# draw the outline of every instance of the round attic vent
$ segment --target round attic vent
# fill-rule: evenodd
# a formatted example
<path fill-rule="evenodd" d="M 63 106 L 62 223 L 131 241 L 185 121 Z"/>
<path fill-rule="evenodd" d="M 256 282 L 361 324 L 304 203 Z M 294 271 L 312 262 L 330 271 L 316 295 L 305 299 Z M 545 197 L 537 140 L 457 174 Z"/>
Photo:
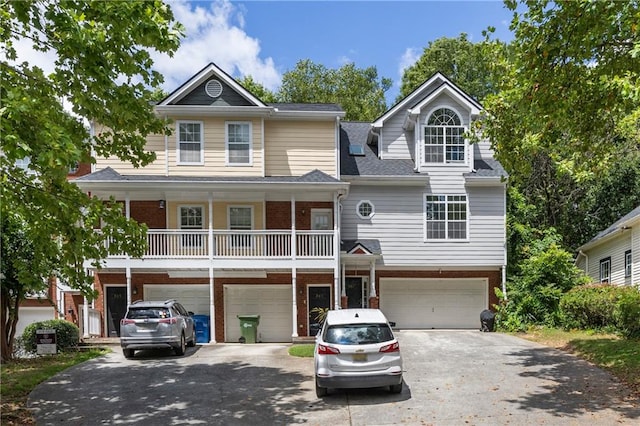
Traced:
<path fill-rule="evenodd" d="M 222 84 L 217 80 L 210 80 L 206 83 L 205 87 L 205 91 L 207 95 L 213 98 L 216 98 L 220 96 L 223 90 Z"/>

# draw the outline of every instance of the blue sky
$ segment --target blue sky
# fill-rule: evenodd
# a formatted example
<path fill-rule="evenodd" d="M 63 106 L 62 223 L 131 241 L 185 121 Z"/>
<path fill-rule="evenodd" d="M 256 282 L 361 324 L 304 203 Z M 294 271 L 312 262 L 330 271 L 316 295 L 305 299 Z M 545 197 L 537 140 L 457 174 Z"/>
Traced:
<path fill-rule="evenodd" d="M 248 74 L 271 90 L 279 88 L 283 72 L 293 69 L 298 60 L 309 59 L 331 69 L 352 61 L 359 68 L 376 66 L 379 76 L 391 78 L 394 84 L 386 96 L 389 106 L 398 94 L 403 69 L 412 64 L 418 59 L 429 42 L 441 37 L 456 37 L 464 31 L 473 42 L 483 40 L 482 31 L 491 26 L 496 28 L 495 37 L 507 41 L 513 38 L 508 28 L 512 15 L 499 1 L 241 1 L 214 0 L 193 2 L 170 1 L 174 14 L 186 27 L 186 37 L 174 58 L 156 58 L 158 69 L 166 76 L 165 89 L 170 91 L 209 62 L 213 62 L 235 77 Z"/>
<path fill-rule="evenodd" d="M 153 54 L 156 69 L 165 76 L 164 90 L 171 92 L 211 61 L 236 78 L 248 75 L 274 92 L 280 86 L 283 73 L 293 69 L 299 60 L 309 59 L 328 68 L 337 68 L 352 61 L 358 68 L 377 67 L 379 77 L 391 78 L 394 84 L 386 95 L 388 107 L 392 105 L 398 94 L 403 70 L 414 63 L 420 57 L 428 43 L 442 37 L 456 37 L 464 31 L 473 42 L 483 40 L 482 32 L 490 26 L 496 27 L 495 37 L 507 41 L 513 39 L 508 27 L 512 16 L 500 0 L 468 1 L 246 1 L 212 0 L 204 1 L 168 0 L 176 19 L 185 25 L 186 34 L 179 49 L 172 58 L 165 55 Z M 56 57 L 55 52 L 35 52 L 27 39 L 22 39 L 15 44 L 20 59 L 41 67 L 45 72 L 52 71 Z"/>

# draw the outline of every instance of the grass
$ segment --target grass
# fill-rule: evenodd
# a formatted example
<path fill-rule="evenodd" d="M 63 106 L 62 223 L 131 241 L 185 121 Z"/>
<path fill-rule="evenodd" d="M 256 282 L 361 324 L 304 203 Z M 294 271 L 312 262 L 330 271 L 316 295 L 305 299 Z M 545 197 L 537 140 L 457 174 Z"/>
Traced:
<path fill-rule="evenodd" d="M 289 349 L 289 354 L 293 356 L 300 357 L 314 357 L 314 350 L 315 344 L 293 344 Z"/>
<path fill-rule="evenodd" d="M 517 336 L 571 353 L 596 365 L 608 371 L 626 384 L 640 396 L 640 339 L 623 339 L 611 334 L 602 334 L 589 331 L 567 331 L 545 328 L 535 328 L 524 334 L 519 334 Z"/>
<path fill-rule="evenodd" d="M 106 350 L 91 350 L 89 351 L 60 353 L 56 355 L 25 359 L 18 359 L 2 365 L 0 371 L 0 393 L 2 397 L 0 412 L 0 425 L 31 425 L 36 424 L 30 411 L 26 408 L 28 395 L 37 385 L 58 373 L 70 367 L 88 360 L 105 354 Z"/>

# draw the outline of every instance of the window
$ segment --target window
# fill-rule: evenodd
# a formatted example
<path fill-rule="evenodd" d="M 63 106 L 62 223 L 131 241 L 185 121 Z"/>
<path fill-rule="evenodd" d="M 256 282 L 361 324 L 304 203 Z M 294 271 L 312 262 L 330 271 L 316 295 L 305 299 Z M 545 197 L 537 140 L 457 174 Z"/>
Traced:
<path fill-rule="evenodd" d="M 24 170 L 28 175 L 34 175 L 35 171 L 30 167 L 30 157 L 25 157 L 25 158 L 17 160 L 15 163 L 16 167 L 17 167 Z"/>
<path fill-rule="evenodd" d="M 433 240 L 463 240 L 467 238 L 467 200 L 466 195 L 427 195 L 425 201 L 426 239 Z"/>
<path fill-rule="evenodd" d="M 360 218 L 364 219 L 368 219 L 372 217 L 373 217 L 374 213 L 375 213 L 373 204 L 369 201 L 367 200 L 363 200 L 358 203 L 357 208 L 357 213 Z"/>
<path fill-rule="evenodd" d="M 188 247 L 198 247 L 202 246 L 202 241 L 203 235 L 194 232 L 192 233 L 188 232 L 189 230 L 201 230 L 203 223 L 203 208 L 200 206 L 180 206 L 179 210 L 180 228 L 187 231 L 185 234 L 182 235 L 182 245 Z"/>
<path fill-rule="evenodd" d="M 203 131 L 203 123 L 196 121 L 177 121 L 177 152 L 178 164 L 189 165 L 200 165 L 204 164 Z"/>
<path fill-rule="evenodd" d="M 253 207 L 229 207 L 228 213 L 229 227 L 230 230 L 245 231 L 249 231 L 253 229 L 252 217 L 253 217 Z M 232 247 L 251 247 L 251 235 L 242 233 L 238 235 L 232 235 Z"/>
<path fill-rule="evenodd" d="M 227 162 L 228 165 L 252 165 L 251 135 L 251 124 L 247 122 L 226 122 L 226 140 Z"/>
<path fill-rule="evenodd" d="M 627 250 L 625 253 L 624 263 L 625 267 L 625 277 L 629 277 L 631 276 L 632 258 L 632 254 L 631 250 Z"/>
<path fill-rule="evenodd" d="M 429 163 L 465 163 L 465 141 L 464 136 L 465 130 L 459 117 L 453 110 L 446 108 L 441 108 L 436 110 L 430 115 L 424 128 L 424 162 Z"/>
<path fill-rule="evenodd" d="M 600 260 L 600 282 L 603 283 L 609 283 L 611 278 L 611 259 L 609 256 L 608 258 Z"/>

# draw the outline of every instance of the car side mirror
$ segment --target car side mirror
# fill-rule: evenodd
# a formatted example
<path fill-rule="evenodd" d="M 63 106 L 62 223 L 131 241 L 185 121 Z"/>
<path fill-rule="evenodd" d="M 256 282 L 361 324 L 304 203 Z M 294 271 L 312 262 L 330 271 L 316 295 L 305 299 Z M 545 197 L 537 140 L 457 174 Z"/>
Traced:
<path fill-rule="evenodd" d="M 194 314 L 194 312 L 190 311 L 188 311 L 189 316 L 193 316 Z"/>
<path fill-rule="evenodd" d="M 389 322 L 390 327 L 394 327 L 396 326 L 396 322 Z"/>

